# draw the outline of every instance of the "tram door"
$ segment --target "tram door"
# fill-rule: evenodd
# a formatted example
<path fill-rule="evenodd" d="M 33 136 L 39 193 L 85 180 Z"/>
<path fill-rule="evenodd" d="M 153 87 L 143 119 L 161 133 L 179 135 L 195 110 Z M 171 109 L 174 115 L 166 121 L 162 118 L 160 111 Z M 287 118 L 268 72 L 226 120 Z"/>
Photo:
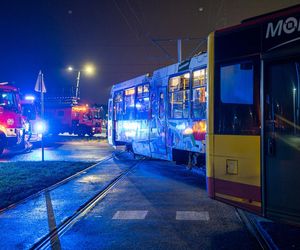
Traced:
<path fill-rule="evenodd" d="M 300 80 L 300 57 L 283 61 L 276 61 L 266 62 L 264 75 L 265 79 L 264 85 L 265 91 L 264 101 L 265 109 L 265 129 L 264 134 L 265 166 L 265 210 L 268 217 L 280 219 L 294 223 L 300 223 L 300 128 L 299 124 Z"/>
<path fill-rule="evenodd" d="M 163 159 L 167 159 L 166 138 L 166 132 L 167 134 L 166 127 L 166 102 L 167 98 L 166 87 L 162 87 L 157 89 L 157 90 L 151 97 L 151 113 L 150 138 L 150 148 L 152 157 L 157 158 Z"/>
<path fill-rule="evenodd" d="M 109 99 L 108 106 L 108 117 L 106 129 L 108 130 L 106 131 L 107 135 L 109 144 L 113 145 L 114 143 L 114 136 L 115 130 L 114 126 L 113 109 L 113 100 L 111 99 Z"/>

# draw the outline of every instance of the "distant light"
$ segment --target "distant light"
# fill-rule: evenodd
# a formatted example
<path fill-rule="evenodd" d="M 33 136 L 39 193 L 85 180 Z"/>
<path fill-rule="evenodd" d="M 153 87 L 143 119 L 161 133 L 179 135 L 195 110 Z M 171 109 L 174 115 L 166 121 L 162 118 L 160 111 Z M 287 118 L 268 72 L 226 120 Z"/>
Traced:
<path fill-rule="evenodd" d="M 91 64 L 86 64 L 84 67 L 83 71 L 88 75 L 93 75 L 95 72 L 95 67 Z"/>
<path fill-rule="evenodd" d="M 199 12 L 201 12 L 205 9 L 202 7 L 200 7 L 198 8 Z"/>
<path fill-rule="evenodd" d="M 70 66 L 66 69 L 69 71 L 73 71 L 74 70 L 72 66 Z"/>
<path fill-rule="evenodd" d="M 35 99 L 35 97 L 30 95 L 26 95 L 28 96 L 25 96 L 25 100 L 32 101 L 36 100 Z"/>
<path fill-rule="evenodd" d="M 38 122 L 37 122 L 35 126 L 35 129 L 37 133 L 41 133 L 45 132 L 45 127 L 46 129 L 45 123 L 42 121 Z"/>

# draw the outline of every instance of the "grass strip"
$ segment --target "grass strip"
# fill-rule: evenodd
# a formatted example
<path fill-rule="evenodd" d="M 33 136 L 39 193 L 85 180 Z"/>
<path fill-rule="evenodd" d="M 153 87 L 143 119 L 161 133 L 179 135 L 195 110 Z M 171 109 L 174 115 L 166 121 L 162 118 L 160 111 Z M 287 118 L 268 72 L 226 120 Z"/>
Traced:
<path fill-rule="evenodd" d="M 77 162 L 55 161 L 47 162 L 10 162 L 0 163 L 0 209 L 2 209 L 25 198 L 62 180 L 96 163 L 90 162 Z"/>

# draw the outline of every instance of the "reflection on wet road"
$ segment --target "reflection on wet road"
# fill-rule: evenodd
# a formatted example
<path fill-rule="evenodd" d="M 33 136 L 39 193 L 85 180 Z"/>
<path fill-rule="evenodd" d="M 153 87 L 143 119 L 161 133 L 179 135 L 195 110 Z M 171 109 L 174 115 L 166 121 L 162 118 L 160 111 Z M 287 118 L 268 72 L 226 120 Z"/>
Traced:
<path fill-rule="evenodd" d="M 98 161 L 102 159 L 109 154 L 110 154 L 115 150 L 109 145 L 104 137 L 91 137 L 60 136 L 55 137 L 50 137 L 45 139 L 45 161 L 77 161 L 94 162 Z M 40 161 L 42 153 L 40 147 L 34 147 L 31 152 L 25 153 L 21 153 L 11 152 L 5 151 L 3 155 L 0 159 L 0 162 L 17 161 Z"/>

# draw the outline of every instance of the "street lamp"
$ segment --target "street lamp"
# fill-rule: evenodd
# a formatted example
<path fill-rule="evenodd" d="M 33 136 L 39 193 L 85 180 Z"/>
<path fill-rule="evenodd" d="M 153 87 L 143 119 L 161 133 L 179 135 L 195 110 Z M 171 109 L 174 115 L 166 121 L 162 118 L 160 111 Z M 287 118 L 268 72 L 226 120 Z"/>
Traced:
<path fill-rule="evenodd" d="M 66 69 L 71 72 L 73 71 L 77 71 L 76 85 L 76 89 L 75 94 L 76 99 L 79 99 L 79 87 L 81 72 L 85 73 L 86 75 L 91 76 L 95 74 L 95 69 L 94 65 L 90 64 L 86 64 L 82 69 L 75 69 L 71 66 L 70 66 Z"/>

